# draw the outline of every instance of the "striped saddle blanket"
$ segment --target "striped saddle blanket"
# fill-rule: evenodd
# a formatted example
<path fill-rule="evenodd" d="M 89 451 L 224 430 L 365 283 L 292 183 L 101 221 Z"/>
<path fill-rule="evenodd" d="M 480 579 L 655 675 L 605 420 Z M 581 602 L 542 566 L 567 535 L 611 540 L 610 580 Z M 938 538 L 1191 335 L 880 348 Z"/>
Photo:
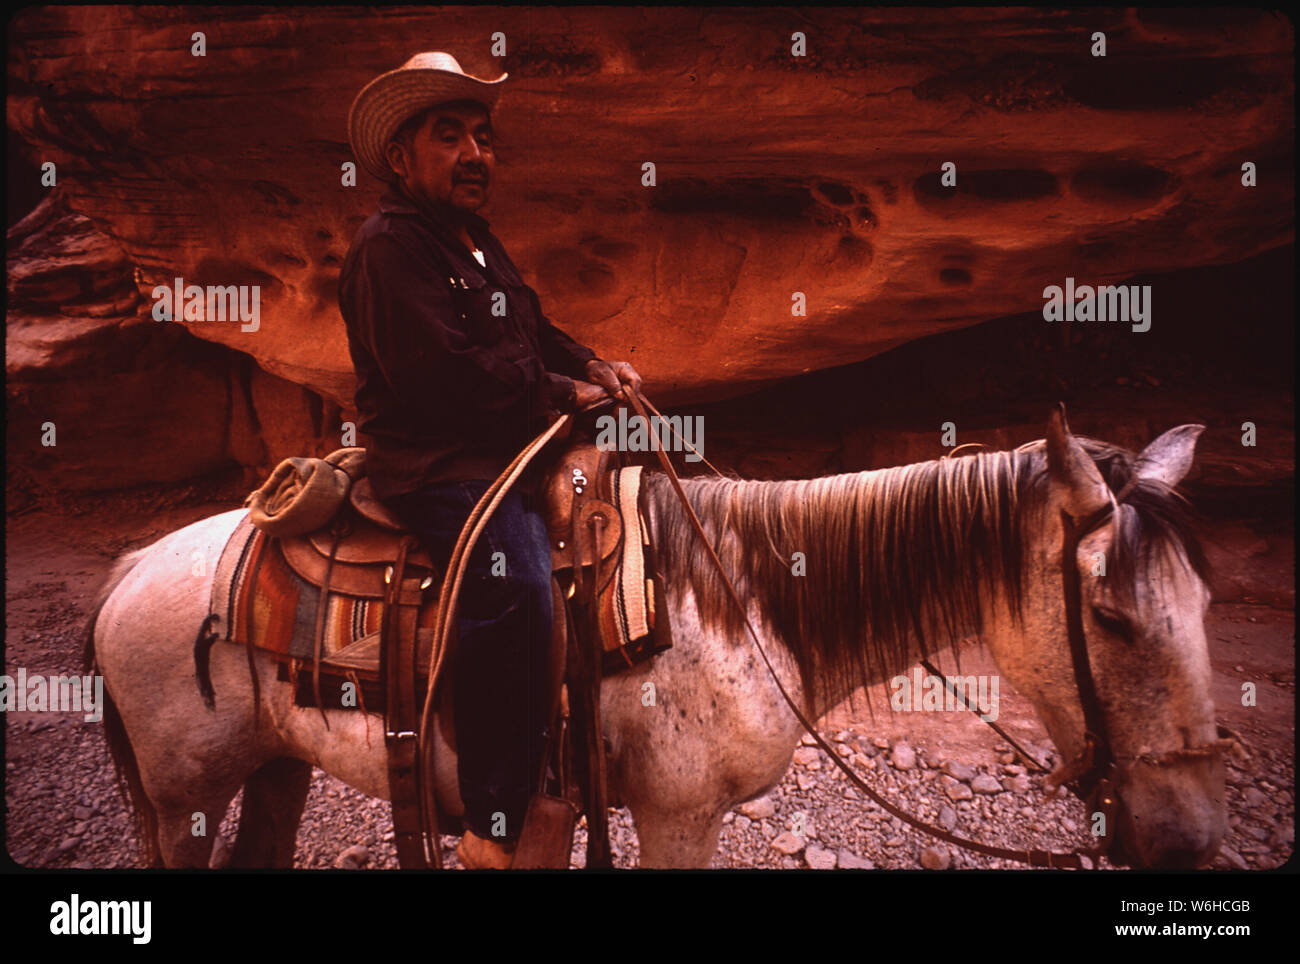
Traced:
<path fill-rule="evenodd" d="M 314 707 L 312 679 L 321 588 L 300 576 L 285 559 L 280 539 L 254 526 L 247 514 L 238 524 L 220 556 L 214 580 L 210 611 L 223 640 L 270 653 L 280 666 L 280 678 L 294 683 L 297 704 Z M 599 623 L 606 650 L 604 663 L 606 675 L 639 663 L 671 645 L 665 618 L 656 628 L 656 608 L 662 609 L 661 587 L 653 575 L 653 557 L 645 519 L 639 467 L 616 469 L 611 482 L 625 532 L 635 536 L 624 539 L 618 567 L 605 592 L 599 598 Z M 331 707 L 383 713 L 384 690 L 380 674 L 381 631 L 386 607 L 383 600 L 346 594 L 331 587 L 325 605 L 320 673 L 322 702 Z M 435 573 L 418 621 L 417 666 L 427 667 L 442 575 Z"/>

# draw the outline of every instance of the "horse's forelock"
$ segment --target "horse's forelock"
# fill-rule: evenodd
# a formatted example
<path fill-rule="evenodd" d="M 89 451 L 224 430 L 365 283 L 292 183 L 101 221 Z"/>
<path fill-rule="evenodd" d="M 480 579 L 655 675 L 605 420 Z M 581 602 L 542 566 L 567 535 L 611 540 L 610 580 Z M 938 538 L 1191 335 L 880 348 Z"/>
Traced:
<path fill-rule="evenodd" d="M 1205 584 L 1211 583 L 1212 570 L 1197 533 L 1197 518 L 1190 504 L 1178 490 L 1157 479 L 1141 478 L 1130 488 L 1138 456 L 1131 450 L 1084 437 L 1081 441 L 1113 493 L 1128 491 L 1118 514 L 1113 549 L 1108 564 L 1108 581 L 1122 601 L 1133 604 L 1139 577 L 1171 556 L 1184 560 Z"/>

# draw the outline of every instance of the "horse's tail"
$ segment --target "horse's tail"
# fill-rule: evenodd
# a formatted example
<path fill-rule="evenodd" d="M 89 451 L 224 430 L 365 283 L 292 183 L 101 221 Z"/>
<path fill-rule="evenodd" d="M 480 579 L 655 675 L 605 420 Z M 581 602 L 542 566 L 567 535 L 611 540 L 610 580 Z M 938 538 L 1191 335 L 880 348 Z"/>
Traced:
<path fill-rule="evenodd" d="M 105 679 L 102 719 L 118 785 L 133 817 L 145 866 L 162 866 L 158 841 L 158 825 L 156 811 L 144 791 L 137 762 L 126 732 Z M 118 557 L 92 604 L 85 631 L 85 645 L 83 653 L 83 669 L 87 675 L 99 675 L 95 646 L 95 629 L 103 606 L 112 593 L 152 547 L 147 546 Z"/>

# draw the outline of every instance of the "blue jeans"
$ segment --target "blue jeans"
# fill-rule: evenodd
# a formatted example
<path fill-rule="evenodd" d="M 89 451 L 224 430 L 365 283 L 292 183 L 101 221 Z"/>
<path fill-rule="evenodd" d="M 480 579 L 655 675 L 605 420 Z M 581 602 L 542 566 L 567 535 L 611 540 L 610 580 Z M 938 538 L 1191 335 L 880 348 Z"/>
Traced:
<path fill-rule="evenodd" d="M 517 840 L 528 802 L 537 785 L 549 711 L 547 685 L 553 610 L 550 543 L 542 516 L 526 507 L 520 493 L 512 490 L 501 502 L 470 554 L 459 597 L 455 647 L 451 662 L 460 792 L 465 806 L 465 823 L 476 835 L 506 843 Z M 462 525 L 491 482 L 478 480 L 435 484 L 385 501 L 418 538 L 440 571 L 444 573 Z"/>

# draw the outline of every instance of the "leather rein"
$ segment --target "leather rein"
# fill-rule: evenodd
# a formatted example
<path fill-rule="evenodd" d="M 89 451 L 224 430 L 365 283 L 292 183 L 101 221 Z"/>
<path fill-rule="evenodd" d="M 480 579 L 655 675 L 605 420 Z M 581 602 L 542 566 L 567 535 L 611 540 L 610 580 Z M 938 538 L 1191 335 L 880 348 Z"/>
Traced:
<path fill-rule="evenodd" d="M 1035 849 L 1002 848 L 967 839 L 921 821 L 887 801 L 863 781 L 821 735 L 785 689 L 748 617 L 747 611 L 708 538 L 662 445 L 656 453 L 701 543 L 722 580 L 780 694 L 795 717 L 851 784 L 891 815 L 937 839 L 986 856 L 1026 863 L 1033 867 L 1063 869 L 1095 869 L 1115 838 L 1113 821 L 1120 801 L 1115 781 L 1119 764 L 1112 750 L 1091 667 L 1082 617 L 1081 580 L 1076 560 L 1078 546 L 1082 539 L 1105 524 L 1136 485 L 1136 475 L 1114 499 L 1077 523 L 1063 511 L 1062 584 L 1073 669 L 1085 721 L 1085 746 L 1079 757 L 1055 771 L 1048 778 L 1049 785 L 1066 783 L 1089 807 L 1096 799 L 1105 823 L 1100 846 L 1066 853 Z M 1222 738 L 1204 746 L 1134 758 L 1139 762 L 1160 765 L 1176 759 L 1215 754 L 1233 742 Z M 649 422 L 648 410 L 658 417 L 660 413 L 643 396 L 629 392 L 629 400 L 636 413 Z"/>

